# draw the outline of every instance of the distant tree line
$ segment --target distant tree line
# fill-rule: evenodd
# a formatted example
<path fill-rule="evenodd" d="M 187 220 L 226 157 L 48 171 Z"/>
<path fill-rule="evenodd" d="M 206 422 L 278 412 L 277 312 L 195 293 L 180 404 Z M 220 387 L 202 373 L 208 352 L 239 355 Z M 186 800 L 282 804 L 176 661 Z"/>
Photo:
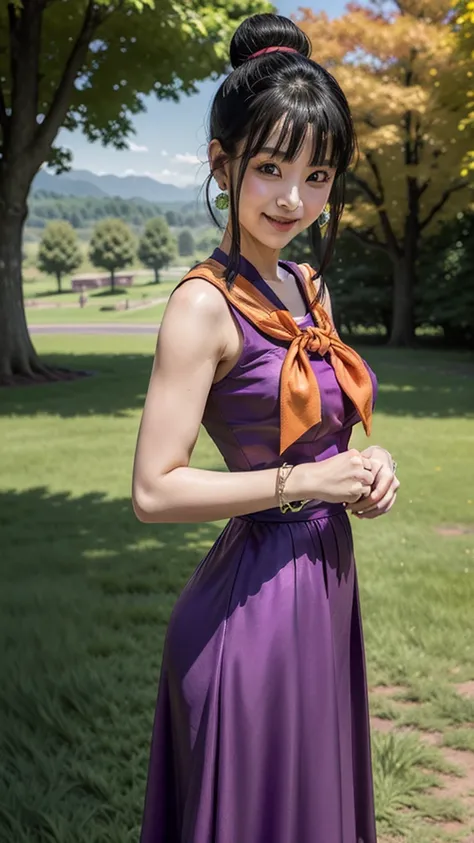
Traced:
<path fill-rule="evenodd" d="M 186 228 L 181 230 L 177 236 L 173 233 L 164 216 L 156 216 L 147 221 L 139 239 L 123 219 L 110 217 L 98 221 L 93 230 L 88 250 L 89 259 L 94 266 L 107 270 L 110 274 L 111 288 L 115 290 L 115 273 L 138 258 L 142 264 L 154 272 L 155 284 L 160 282 L 160 271 L 174 261 L 178 255 L 187 258 L 194 256 L 196 249 L 210 253 L 220 240 L 219 234 L 206 234 L 196 242 L 192 231 Z M 76 231 L 68 220 L 53 220 L 46 225 L 38 248 L 37 265 L 41 272 L 56 276 L 58 293 L 62 291 L 62 278 L 79 268 L 82 262 L 82 256 Z"/>
<path fill-rule="evenodd" d="M 39 189 L 33 193 L 29 201 L 29 214 L 26 225 L 35 228 L 44 228 L 47 223 L 54 220 L 61 220 L 69 222 L 73 228 L 78 229 L 90 226 L 103 219 L 110 218 L 119 218 L 133 226 L 142 227 L 150 219 L 162 216 L 170 227 L 183 228 L 195 228 L 210 223 L 205 211 L 201 212 L 189 204 L 178 210 L 163 210 L 159 204 L 138 198 L 129 200 L 119 197 L 103 197 L 67 196 Z"/>

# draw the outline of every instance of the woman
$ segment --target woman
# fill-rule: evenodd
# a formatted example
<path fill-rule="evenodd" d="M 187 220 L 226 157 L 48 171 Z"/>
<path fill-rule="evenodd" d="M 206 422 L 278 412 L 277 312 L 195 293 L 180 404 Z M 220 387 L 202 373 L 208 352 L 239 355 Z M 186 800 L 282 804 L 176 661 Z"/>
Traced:
<path fill-rule="evenodd" d="M 215 95 L 209 120 L 209 183 L 214 177 L 222 190 L 219 207 L 230 201 L 229 221 L 219 249 L 184 277 L 169 300 L 163 321 L 139 433 L 134 471 L 133 502 L 138 519 L 148 522 L 192 522 L 231 519 L 187 583 L 172 612 L 165 641 L 151 749 L 141 843 L 376 843 L 364 649 L 349 510 L 370 518 L 391 510 L 399 484 L 390 453 L 377 445 L 360 452 L 347 446 L 353 426 L 361 420 L 368 436 L 377 388 L 376 376 L 355 351 L 342 342 L 333 326 L 330 299 L 323 281 L 344 203 L 344 175 L 354 155 L 355 137 L 347 101 L 332 75 L 310 59 L 310 41 L 291 20 L 267 13 L 247 18 L 235 32 L 229 49 L 233 70 Z M 329 218 L 319 270 L 279 259 L 280 250 L 306 228 L 316 246 L 325 205 L 329 204 Z M 188 465 L 201 421 L 220 450 L 230 472 L 194 469 Z"/>

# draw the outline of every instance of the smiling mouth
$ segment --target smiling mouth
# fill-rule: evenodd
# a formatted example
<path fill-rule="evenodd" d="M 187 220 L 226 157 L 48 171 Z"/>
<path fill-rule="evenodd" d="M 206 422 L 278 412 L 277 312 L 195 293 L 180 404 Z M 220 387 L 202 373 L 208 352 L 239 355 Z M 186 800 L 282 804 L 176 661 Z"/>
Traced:
<path fill-rule="evenodd" d="M 296 223 L 300 218 L 293 219 L 283 218 L 276 217 L 265 214 L 264 214 L 267 218 L 276 222 L 284 224 Z"/>

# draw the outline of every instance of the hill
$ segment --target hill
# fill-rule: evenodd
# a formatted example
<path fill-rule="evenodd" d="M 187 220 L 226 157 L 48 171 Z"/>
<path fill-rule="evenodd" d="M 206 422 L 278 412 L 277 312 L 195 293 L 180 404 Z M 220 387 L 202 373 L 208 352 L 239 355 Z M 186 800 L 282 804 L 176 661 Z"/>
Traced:
<path fill-rule="evenodd" d="M 190 202 L 196 198 L 199 188 L 192 185 L 182 188 L 169 184 L 162 183 L 148 176 L 117 176 L 110 174 L 99 175 L 86 170 L 73 170 L 60 175 L 54 175 L 42 169 L 37 175 L 33 183 L 33 191 L 43 190 L 57 194 L 73 196 L 86 196 L 103 197 L 107 196 L 120 197 L 126 199 L 144 199 L 150 202 L 180 202 Z"/>

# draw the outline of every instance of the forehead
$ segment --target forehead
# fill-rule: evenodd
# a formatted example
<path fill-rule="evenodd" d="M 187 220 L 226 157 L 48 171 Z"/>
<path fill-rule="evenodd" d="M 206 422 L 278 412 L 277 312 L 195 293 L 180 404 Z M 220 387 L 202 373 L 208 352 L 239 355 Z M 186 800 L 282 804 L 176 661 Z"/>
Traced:
<path fill-rule="evenodd" d="M 285 114 L 253 144 L 253 155 L 266 154 L 292 161 L 296 160 L 305 162 L 309 166 L 314 166 L 315 160 L 328 166 L 332 156 L 332 135 L 321 130 L 316 130 L 313 123 L 306 123 L 299 131 L 292 121 L 287 121 Z"/>

